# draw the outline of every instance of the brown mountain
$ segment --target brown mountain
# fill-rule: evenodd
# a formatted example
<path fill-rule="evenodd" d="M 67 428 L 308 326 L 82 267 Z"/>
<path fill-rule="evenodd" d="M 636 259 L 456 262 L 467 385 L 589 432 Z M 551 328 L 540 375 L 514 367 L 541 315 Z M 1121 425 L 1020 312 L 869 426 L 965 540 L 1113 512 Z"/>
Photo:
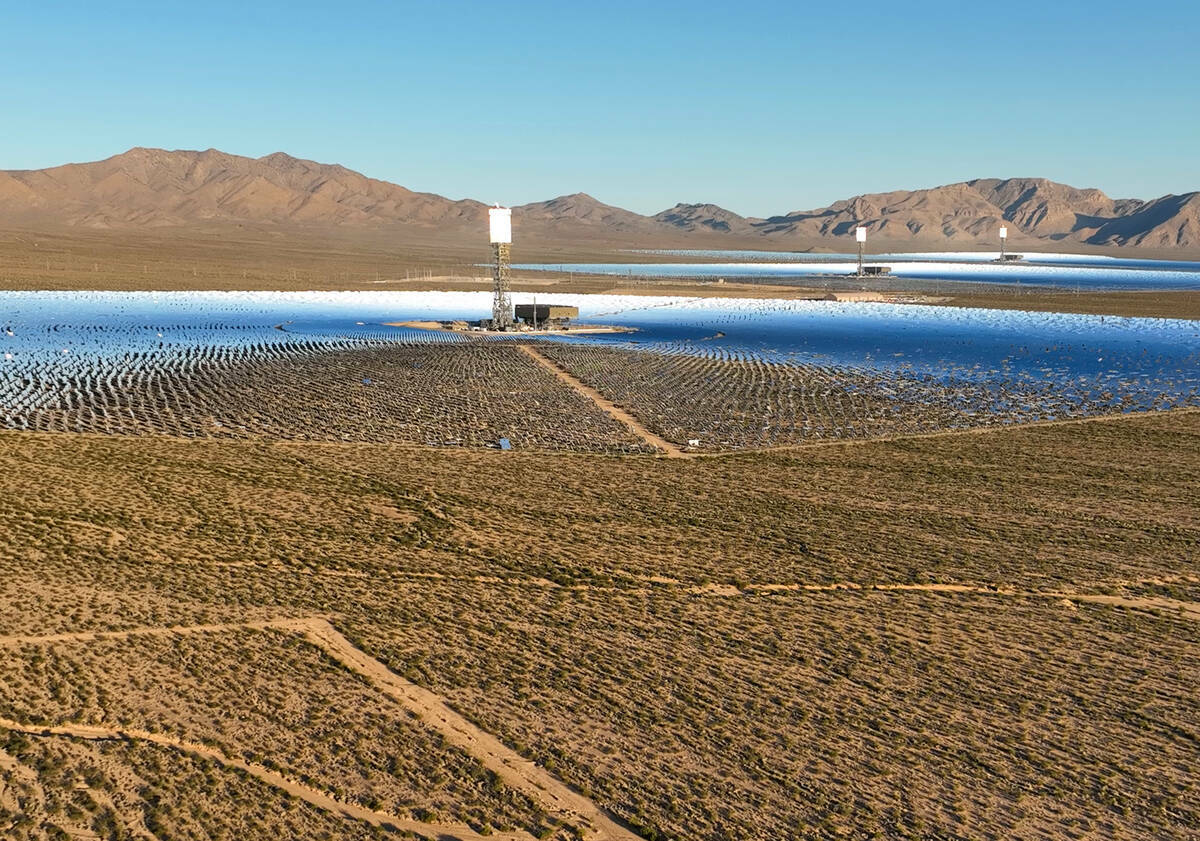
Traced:
<path fill-rule="evenodd" d="M 1014 223 L 1026 233 L 1054 237 L 1066 231 L 1085 231 L 1096 227 L 1095 222 L 1124 215 L 1136 209 L 1143 203 L 1137 200 L 1113 200 L 1097 189 L 1079 189 L 1042 179 L 981 179 L 967 182 L 991 204 L 1001 209 L 1006 220 Z"/>
<path fill-rule="evenodd" d="M 1127 213 L 1103 221 L 1086 241 L 1098 245 L 1129 245 L 1152 248 L 1197 247 L 1200 243 L 1200 191 L 1182 195 L 1170 195 L 1139 204 Z"/>
<path fill-rule="evenodd" d="M 340 166 L 314 163 L 278 153 L 255 159 L 209 150 L 199 152 L 136 148 L 106 160 L 40 170 L 0 172 L 0 218 L 46 220 L 91 227 L 174 226 L 213 221 L 321 224 L 325 225 L 407 223 L 430 224 L 483 219 L 485 206 L 475 201 L 455 201 L 370 178 Z"/>
<path fill-rule="evenodd" d="M 605 204 L 584 193 L 577 193 L 541 202 L 514 207 L 514 217 L 518 222 L 553 225 L 565 222 L 621 233 L 653 233 L 662 229 L 654 219 L 620 208 Z"/>
<path fill-rule="evenodd" d="M 1008 225 L 1014 245 L 1067 242 L 1099 246 L 1200 249 L 1200 192 L 1151 200 L 1112 199 L 1096 189 L 1079 189 L 1043 179 L 981 179 L 927 189 L 861 195 L 820 208 L 761 219 L 740 216 L 713 204 L 681 204 L 653 216 L 644 216 L 579 193 L 514 208 L 516 224 L 531 234 L 569 243 L 572 239 L 666 240 L 718 247 L 722 242 L 760 243 L 764 247 L 843 246 L 855 225 L 866 225 L 874 242 L 927 246 L 992 246 L 999 226 Z M 227 223 L 281 228 L 469 231 L 482 226 L 487 205 L 473 200 L 457 201 L 367 177 L 341 166 L 315 163 L 278 153 L 255 159 L 214 151 L 187 151 L 137 148 L 102 161 L 26 171 L 0 171 L 0 223 L 28 227 L 60 225 L 118 229 L 191 226 Z"/>
<path fill-rule="evenodd" d="M 930 189 L 862 195 L 816 210 L 794 212 L 764 220 L 756 226 L 764 234 L 784 238 L 805 240 L 847 237 L 860 224 L 868 228 L 872 238 L 893 241 L 915 240 L 929 242 L 975 242 L 991 236 L 1002 222 L 1002 211 L 965 183 Z"/>
<path fill-rule="evenodd" d="M 657 214 L 652 218 L 658 221 L 690 232 L 697 231 L 708 231 L 737 234 L 755 234 L 753 223 L 759 221 L 746 218 L 713 204 L 681 204 Z"/>
<path fill-rule="evenodd" d="M 816 210 L 798 211 L 753 223 L 758 232 L 770 237 L 807 241 L 847 237 L 856 225 L 865 225 L 874 239 L 935 245 L 947 243 L 994 244 L 999 226 L 1006 225 L 1015 242 L 1066 241 L 1089 245 L 1200 248 L 1200 193 L 1164 197 L 1147 202 L 1134 199 L 1112 199 L 1097 189 L 1080 189 L 1043 179 L 981 179 L 928 189 L 863 195 Z"/>

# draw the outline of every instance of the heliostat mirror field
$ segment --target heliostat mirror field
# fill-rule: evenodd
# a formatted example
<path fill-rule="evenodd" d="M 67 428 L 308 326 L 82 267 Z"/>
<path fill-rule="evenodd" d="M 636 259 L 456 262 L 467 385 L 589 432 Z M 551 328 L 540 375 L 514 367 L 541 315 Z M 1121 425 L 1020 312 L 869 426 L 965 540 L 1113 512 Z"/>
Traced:
<path fill-rule="evenodd" d="M 540 295 L 539 302 L 578 305 L 583 323 L 633 328 L 631 332 L 548 335 L 491 335 L 386 325 L 393 323 L 480 318 L 491 306 L 487 293 L 282 293 L 278 292 L 78 293 L 14 292 L 0 295 L 0 403 L 6 428 L 137 434 L 406 442 L 444 446 L 496 446 L 503 437 L 519 448 L 625 453 L 656 449 L 555 375 L 556 370 L 629 413 L 654 434 L 680 446 L 709 451 L 1072 418 L 1200 404 L 1200 322 L 846 302 L 597 295 Z M 518 345 L 530 345 L 551 367 L 537 364 Z"/>

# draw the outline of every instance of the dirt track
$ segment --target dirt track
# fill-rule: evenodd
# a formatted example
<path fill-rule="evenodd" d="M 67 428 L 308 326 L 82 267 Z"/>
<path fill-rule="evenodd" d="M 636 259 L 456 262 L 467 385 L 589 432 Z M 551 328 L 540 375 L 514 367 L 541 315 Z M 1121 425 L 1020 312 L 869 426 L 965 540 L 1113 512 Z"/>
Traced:
<path fill-rule="evenodd" d="M 574 825 L 591 826 L 596 830 L 595 838 L 635 841 L 640 837 L 618 824 L 588 799 L 573 791 L 560 780 L 533 762 L 525 759 L 490 734 L 482 730 L 454 711 L 437 695 L 400 677 L 353 645 L 324 620 L 313 620 L 306 630 L 306 637 L 348 668 L 365 677 L 383 692 L 412 711 L 428 726 L 438 731 L 450 742 L 473 756 L 510 786 L 521 791 L 555 815 Z"/>
<path fill-rule="evenodd" d="M 514 789 L 519 790 L 562 821 L 589 831 L 586 838 L 636 841 L 640 837 L 620 825 L 594 803 L 574 791 L 543 768 L 521 756 L 447 706 L 443 700 L 435 694 L 396 675 L 384 665 L 357 648 L 322 617 L 211 625 L 144 628 L 125 631 L 68 633 L 43 636 L 0 636 L 0 645 L 45 644 L 59 642 L 83 642 L 145 634 L 156 635 L 218 633 L 223 631 L 276 629 L 303 633 L 306 639 L 414 713 L 427 726 L 441 733 L 449 743 L 463 749 Z M 41 727 L 0 720 L 1 728 L 93 739 L 130 738 L 140 739 L 206 756 L 247 771 L 324 809 L 340 812 L 382 826 L 390 825 L 427 835 L 431 832 L 463 839 L 483 837 L 462 826 L 432 826 L 344 804 L 263 768 L 232 759 L 203 746 L 190 744 L 152 733 L 81 726 Z M 526 834 L 490 835 L 494 838 L 532 838 Z"/>
<path fill-rule="evenodd" d="M 820 447 L 855 446 L 882 442 L 981 435 L 985 436 L 1017 430 L 1083 425 L 1127 420 L 1131 413 L 1125 412 L 1064 419 L 1032 421 L 1002 425 L 973 427 L 962 429 L 942 429 L 925 432 L 908 432 L 859 438 L 825 439 L 801 443 L 777 445 L 750 450 L 728 450 L 704 453 L 681 453 L 686 458 L 724 458 L 763 453 L 783 453 Z M 1200 413 L 1200 407 L 1186 406 L 1141 413 L 1164 416 L 1193 414 Z"/>
<path fill-rule="evenodd" d="M 393 673 L 382 663 L 355 646 L 323 617 L 284 618 L 270 620 L 189 626 L 135 628 L 129 630 L 0 637 L 0 645 L 37 645 L 68 642 L 84 642 L 140 635 L 206 634 L 238 630 L 276 630 L 300 633 L 314 645 L 416 715 L 427 726 L 476 759 L 514 789 L 520 791 L 558 819 L 580 829 L 586 839 L 635 841 L 639 838 L 591 800 L 578 793 L 542 767 L 526 759 L 449 707 L 438 695 Z M 0 728 L 40 736 L 57 736 L 95 740 L 127 739 L 143 741 L 218 761 L 225 766 L 237 768 L 314 806 L 393 831 L 404 831 L 428 837 L 480 841 L 485 837 L 463 825 L 423 823 L 346 803 L 259 765 L 232 758 L 212 748 L 153 732 L 86 725 L 33 725 L 0 718 Z M 684 587 L 699 596 L 733 596 L 782 591 L 879 590 L 883 591 L 986 595 L 1001 598 L 1056 599 L 1073 608 L 1074 603 L 1099 604 L 1138 610 L 1170 612 L 1173 616 L 1200 622 L 1200 604 L 1164 598 L 1011 590 L 968 585 L 940 584 L 751 584 L 739 586 L 714 584 L 698 586 L 668 578 L 652 578 L 643 583 L 653 586 Z M 528 841 L 533 837 L 520 831 L 486 835 L 506 841 Z"/>
<path fill-rule="evenodd" d="M 173 738 L 162 734 L 133 729 L 115 729 L 83 725 L 27 725 L 0 717 L 0 728 L 36 736 L 55 736 L 97 741 L 120 740 L 143 741 L 215 761 L 227 767 L 239 769 L 256 778 L 320 809 L 363 821 L 388 830 L 410 832 L 429 838 L 477 841 L 500 839 L 507 841 L 532 841 L 533 836 L 522 832 L 495 832 L 485 837 L 463 824 L 430 824 L 371 810 L 338 800 L 329 795 L 256 764 L 230 757 L 210 747 Z"/>
<path fill-rule="evenodd" d="M 382 689 L 407 706 L 411 703 L 421 707 L 412 711 L 420 713 L 428 707 L 461 718 L 432 693 L 392 673 L 381 663 L 354 646 L 323 617 L 284 618 L 266 620 L 189 626 L 142 627 L 112 631 L 86 631 L 45 635 L 0 635 L 0 646 L 40 645 L 64 642 L 84 642 L 133 636 L 218 633 L 237 630 L 278 630 L 298 632 L 357 673 L 374 681 L 379 680 Z M 797 592 L 871 591 L 990 595 L 996 597 L 1067 600 L 1147 611 L 1167 611 L 1200 622 L 1200 603 L 1183 601 L 1162 597 L 1130 597 L 1097 593 L 1018 590 L 974 585 L 877 583 L 866 585 L 854 582 L 826 584 L 787 583 L 710 584 L 699 586 L 673 578 L 652 577 L 632 579 L 654 587 L 681 587 L 698 596 L 732 596 L 771 592 Z M 446 580 L 493 584 L 525 584 L 530 586 L 582 590 L 618 589 L 628 593 L 640 592 L 635 588 L 623 587 L 607 588 L 592 584 L 562 585 L 542 579 L 519 579 L 488 576 L 453 576 L 425 573 L 404 573 L 403 578 Z M 462 726 L 477 730 L 473 724 L 462 718 Z M 1178 580 L 1197 581 L 1193 576 L 1180 576 Z M 527 761 L 514 754 L 517 764 L 525 765 Z M 388 684 L 381 680 L 386 673 Z"/>
<path fill-rule="evenodd" d="M 272 629 L 301 631 L 307 629 L 312 621 L 317 621 L 310 618 L 281 618 L 268 620 L 203 625 L 181 626 L 144 627 L 125 630 L 76 632 L 39 636 L 0 636 L 0 645 L 47 644 L 58 642 L 82 642 L 125 637 L 136 635 L 161 635 L 218 633 L 236 630 L 259 630 Z"/>
<path fill-rule="evenodd" d="M 624 425 L 645 442 L 660 449 L 670 458 L 686 458 L 691 456 L 675 445 L 652 432 L 632 415 L 609 401 L 598 391 L 588 386 L 544 356 L 533 347 L 526 344 L 518 344 L 519 348 L 552 373 L 560 380 L 594 403 L 599 408 Z"/>

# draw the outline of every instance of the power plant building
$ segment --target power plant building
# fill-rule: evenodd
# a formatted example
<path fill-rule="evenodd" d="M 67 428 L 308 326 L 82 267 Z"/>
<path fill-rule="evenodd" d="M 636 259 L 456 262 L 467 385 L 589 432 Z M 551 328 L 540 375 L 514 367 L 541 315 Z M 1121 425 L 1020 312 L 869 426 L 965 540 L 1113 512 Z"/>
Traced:
<path fill-rule="evenodd" d="M 542 304 L 517 304 L 515 308 L 515 315 L 518 320 L 530 325 L 540 327 L 566 327 L 572 319 L 578 318 L 579 312 L 579 307 Z"/>

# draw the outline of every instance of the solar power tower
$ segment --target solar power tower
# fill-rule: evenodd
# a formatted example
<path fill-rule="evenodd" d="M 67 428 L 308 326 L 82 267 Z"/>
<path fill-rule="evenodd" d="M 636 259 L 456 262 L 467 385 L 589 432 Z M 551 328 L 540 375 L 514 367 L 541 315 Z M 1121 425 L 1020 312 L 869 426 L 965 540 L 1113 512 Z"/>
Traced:
<path fill-rule="evenodd" d="M 857 276 L 862 278 L 864 270 L 863 267 L 864 253 L 867 231 L 866 227 L 862 226 L 855 227 L 855 234 L 858 250 L 858 265 Z"/>
<path fill-rule="evenodd" d="M 499 330 L 509 330 L 513 325 L 513 311 L 510 290 L 511 209 L 497 206 L 489 209 L 490 236 L 493 252 L 493 273 L 494 289 L 492 329 Z"/>

